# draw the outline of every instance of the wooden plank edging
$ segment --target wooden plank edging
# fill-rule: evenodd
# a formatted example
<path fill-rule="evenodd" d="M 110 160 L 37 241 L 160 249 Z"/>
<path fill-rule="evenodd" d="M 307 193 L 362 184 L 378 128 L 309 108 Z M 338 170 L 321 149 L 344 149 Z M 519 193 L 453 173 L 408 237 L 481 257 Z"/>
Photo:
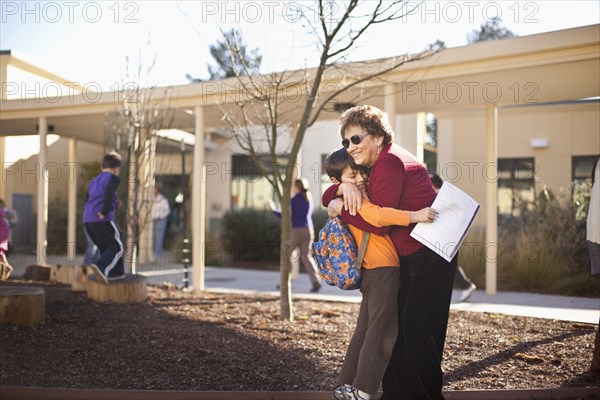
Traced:
<path fill-rule="evenodd" d="M 296 392 L 270 391 L 261 392 L 255 391 L 238 392 L 194 391 L 122 390 L 46 388 L 0 387 L 0 399 L 5 400 L 106 400 L 110 399 L 129 400 L 266 400 L 331 400 L 331 392 L 315 391 Z M 447 400 L 501 400 L 566 399 L 575 397 L 586 398 L 600 398 L 600 387 L 579 388 L 526 389 L 506 390 L 475 390 L 443 391 Z"/>

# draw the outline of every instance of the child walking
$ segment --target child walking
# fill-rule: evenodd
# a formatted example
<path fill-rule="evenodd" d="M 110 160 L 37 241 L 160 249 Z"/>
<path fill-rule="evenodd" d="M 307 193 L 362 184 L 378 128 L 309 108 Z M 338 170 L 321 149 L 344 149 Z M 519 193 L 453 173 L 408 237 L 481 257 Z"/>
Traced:
<path fill-rule="evenodd" d="M 392 242 L 388 235 L 382 236 L 372 234 L 369 238 L 363 260 L 360 290 L 363 296 L 355 330 L 347 350 L 345 359 L 337 382 L 342 385 L 333 391 L 333 398 L 339 400 L 351 399 L 355 400 L 374 399 L 388 364 L 396 340 L 398 327 L 397 320 L 397 296 L 400 282 L 399 258 Z M 366 193 L 367 170 L 355 164 L 353 159 L 343 147 L 326 158 L 324 168 L 334 184 L 353 183 L 364 192 L 362 206 L 358 212 L 366 221 L 375 226 L 404 225 L 419 222 L 431 222 L 435 219 L 436 211 L 428 207 L 415 212 L 379 207 L 369 202 Z M 329 217 L 340 215 L 343 204 L 342 199 L 335 199 L 328 206 Z M 357 244 L 361 243 L 364 232 L 351 225 L 347 225 Z"/>
<path fill-rule="evenodd" d="M 117 207 L 117 196 L 116 192 L 120 182 L 119 176 L 122 162 L 120 155 L 116 152 L 110 152 L 104 156 L 102 163 L 102 172 L 89 183 L 88 190 L 88 198 L 84 206 L 83 215 L 84 228 L 87 233 L 100 252 L 100 257 L 90 267 L 99 281 L 106 284 L 110 281 L 124 279 L 124 264 L 123 260 L 124 248 L 120 238 L 120 234 L 115 222 L 115 211 Z"/>

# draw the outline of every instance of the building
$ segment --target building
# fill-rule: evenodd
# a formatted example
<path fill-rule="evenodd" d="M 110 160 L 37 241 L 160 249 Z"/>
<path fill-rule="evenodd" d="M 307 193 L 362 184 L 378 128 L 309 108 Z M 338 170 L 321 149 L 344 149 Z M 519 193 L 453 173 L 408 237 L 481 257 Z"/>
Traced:
<path fill-rule="evenodd" d="M 368 102 L 385 110 L 389 115 L 399 143 L 428 164 L 428 168 L 439 173 L 475 198 L 483 206 L 475 223 L 486 228 L 488 238 L 495 238 L 497 213 L 516 213 L 515 198 L 531 199 L 545 185 L 555 191 L 570 187 L 572 181 L 587 177 L 594 159 L 600 154 L 600 25 L 589 26 L 448 49 L 430 59 L 408 64 L 385 75 L 384 80 L 365 83 L 339 102 Z M 74 237 L 74 216 L 77 193 L 68 170 L 73 166 L 77 176 L 85 178 L 87 162 L 100 159 L 104 150 L 106 120 L 119 104 L 119 94 L 96 92 L 87 87 L 69 86 L 68 81 L 29 64 L 5 51 L 1 54 L 2 106 L 0 117 L 2 176 L 0 195 L 13 207 L 27 196 L 33 215 L 45 213 L 49 199 L 68 192 L 70 238 Z M 263 207 L 272 194 L 264 180 L 259 178 L 235 141 L 222 135 L 224 107 L 230 107 L 230 97 L 236 95 L 235 82 L 230 79 L 175 87 L 167 90 L 176 128 L 195 135 L 194 146 L 189 146 L 184 165 L 186 175 L 193 173 L 193 182 L 203 182 L 207 185 L 192 185 L 193 231 L 204 232 L 205 214 L 210 234 L 217 233 L 221 216 L 233 207 Z M 337 133 L 337 113 L 332 109 L 322 113 L 320 118 L 307 132 L 300 152 L 299 173 L 309 179 L 313 196 L 319 199 L 323 183 L 322 164 L 324 156 L 339 147 L 340 139 Z M 39 134 L 41 144 L 52 131 L 62 138 L 47 148 L 43 146 L 37 157 L 12 164 L 4 162 L 9 136 Z M 28 98 L 22 89 L 24 82 L 10 80 L 12 68 L 29 71 L 46 81 L 39 87 L 47 89 Z M 171 169 L 156 173 L 176 176 L 181 174 L 181 151 L 173 150 L 163 164 Z M 290 132 L 280 139 L 282 160 L 296 121 L 291 111 Z M 37 218 L 37 243 L 46 243 L 44 218 Z M 385 60 L 352 64 L 354 72 L 364 68 L 378 68 Z M 153 94 L 160 100 L 167 97 L 166 88 L 156 88 Z M 331 74 L 324 83 L 339 84 L 341 77 Z M 196 248 L 201 249 L 202 238 L 194 238 Z M 204 167 L 206 180 L 199 178 Z M 368 92 L 368 99 L 358 95 Z"/>

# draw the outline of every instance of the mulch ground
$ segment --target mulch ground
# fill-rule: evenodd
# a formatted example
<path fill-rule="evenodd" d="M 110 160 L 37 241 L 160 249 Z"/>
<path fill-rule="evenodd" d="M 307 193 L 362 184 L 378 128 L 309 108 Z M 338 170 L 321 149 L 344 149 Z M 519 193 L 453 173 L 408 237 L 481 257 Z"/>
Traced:
<path fill-rule="evenodd" d="M 269 391 L 332 390 L 354 327 L 358 304 L 298 300 L 294 301 L 295 323 L 279 320 L 279 299 L 270 296 L 205 293 L 196 295 L 162 287 L 148 287 L 148 298 L 145 303 L 132 305 L 95 303 L 64 285 L 10 279 L 2 285 L 32 285 L 44 288 L 46 296 L 46 316 L 44 324 L 34 327 L 0 326 L 0 386 L 55 387 L 152 390 Z M 566 387 L 600 387 L 600 376 L 588 373 L 593 347 L 596 325 L 494 314 L 451 311 L 443 365 L 445 373 L 444 390 L 553 388 Z"/>

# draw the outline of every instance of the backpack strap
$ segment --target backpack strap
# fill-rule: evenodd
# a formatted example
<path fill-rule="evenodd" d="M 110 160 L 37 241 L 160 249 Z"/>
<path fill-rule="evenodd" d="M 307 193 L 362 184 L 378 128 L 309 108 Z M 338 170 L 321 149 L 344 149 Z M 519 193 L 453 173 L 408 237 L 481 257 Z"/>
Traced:
<path fill-rule="evenodd" d="M 360 246 L 357 258 L 356 259 L 354 265 L 355 268 L 360 269 L 362 266 L 363 259 L 366 251 L 367 244 L 370 234 L 370 232 L 364 232 L 364 233 Z"/>

